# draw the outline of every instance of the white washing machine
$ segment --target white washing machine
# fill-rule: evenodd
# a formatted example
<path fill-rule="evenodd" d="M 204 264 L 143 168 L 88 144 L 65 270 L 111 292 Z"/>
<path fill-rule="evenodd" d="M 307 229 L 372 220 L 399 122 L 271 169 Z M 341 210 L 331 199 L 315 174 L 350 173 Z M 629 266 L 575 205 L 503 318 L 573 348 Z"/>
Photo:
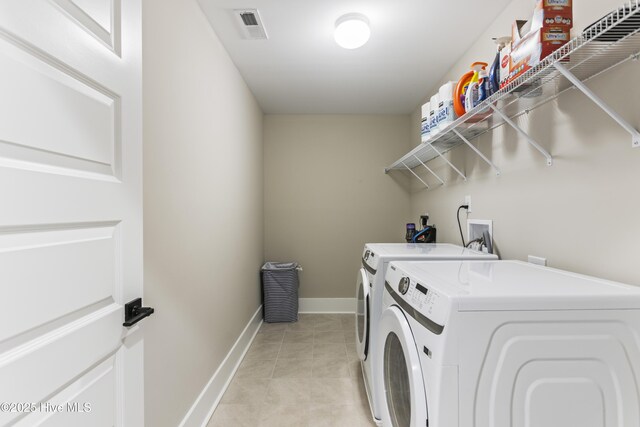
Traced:
<path fill-rule="evenodd" d="M 382 299 L 385 273 L 389 262 L 396 260 L 425 260 L 433 261 L 475 259 L 498 259 L 495 255 L 470 250 L 459 246 L 447 244 L 365 244 L 362 260 L 362 267 L 358 273 L 357 286 L 356 290 L 358 303 L 356 315 L 356 327 L 358 354 L 362 363 L 362 369 L 373 419 L 380 421 L 380 412 L 377 402 L 380 400 L 377 395 L 381 385 L 374 382 L 373 367 L 378 356 L 375 351 L 377 336 L 377 326 L 382 310 Z"/>
<path fill-rule="evenodd" d="M 381 355 L 374 373 L 383 383 L 382 421 L 384 427 L 640 427 L 640 288 L 514 261 L 432 263 L 416 262 L 393 262 L 387 271 L 377 350 Z"/>

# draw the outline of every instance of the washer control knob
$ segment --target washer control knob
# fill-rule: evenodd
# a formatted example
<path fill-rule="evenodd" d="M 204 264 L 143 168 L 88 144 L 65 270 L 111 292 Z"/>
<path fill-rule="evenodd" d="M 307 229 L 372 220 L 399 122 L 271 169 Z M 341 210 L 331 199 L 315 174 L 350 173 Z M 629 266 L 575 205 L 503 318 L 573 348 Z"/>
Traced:
<path fill-rule="evenodd" d="M 399 292 L 403 295 L 404 295 L 408 292 L 410 284 L 410 279 L 407 277 L 403 277 L 400 281 L 398 287 Z"/>

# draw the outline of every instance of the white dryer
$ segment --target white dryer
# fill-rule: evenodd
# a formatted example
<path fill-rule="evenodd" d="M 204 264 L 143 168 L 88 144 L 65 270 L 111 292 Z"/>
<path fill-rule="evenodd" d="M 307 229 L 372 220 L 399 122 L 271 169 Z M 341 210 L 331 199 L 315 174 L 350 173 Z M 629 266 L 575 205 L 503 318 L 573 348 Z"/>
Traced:
<path fill-rule="evenodd" d="M 389 427 L 640 427 L 640 288 L 515 261 L 472 262 L 439 263 L 393 262 L 387 271 L 377 350 L 381 355 L 374 373 L 383 383 L 382 424 Z"/>
<path fill-rule="evenodd" d="M 495 255 L 475 251 L 451 244 L 366 244 L 362 256 L 362 267 L 358 273 L 356 294 L 358 302 L 356 314 L 356 329 L 358 353 L 360 358 L 372 415 L 375 420 L 380 421 L 380 411 L 377 403 L 380 399 L 377 395 L 382 384 L 376 384 L 373 374 L 373 367 L 378 356 L 375 352 L 377 336 L 377 326 L 382 310 L 382 299 L 385 273 L 389 262 L 396 260 L 411 260 L 434 261 L 474 259 L 498 259 Z"/>

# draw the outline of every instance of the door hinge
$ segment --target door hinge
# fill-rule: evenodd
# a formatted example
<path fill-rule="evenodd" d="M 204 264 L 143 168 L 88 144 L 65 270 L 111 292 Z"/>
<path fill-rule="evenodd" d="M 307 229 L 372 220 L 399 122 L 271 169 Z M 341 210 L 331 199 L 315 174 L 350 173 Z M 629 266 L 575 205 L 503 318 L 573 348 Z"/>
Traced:
<path fill-rule="evenodd" d="M 137 298 L 125 304 L 124 308 L 125 312 L 125 320 L 123 326 L 127 327 L 131 327 L 137 323 L 141 320 L 149 316 L 154 313 L 154 308 L 148 307 L 142 307 L 142 298 Z"/>

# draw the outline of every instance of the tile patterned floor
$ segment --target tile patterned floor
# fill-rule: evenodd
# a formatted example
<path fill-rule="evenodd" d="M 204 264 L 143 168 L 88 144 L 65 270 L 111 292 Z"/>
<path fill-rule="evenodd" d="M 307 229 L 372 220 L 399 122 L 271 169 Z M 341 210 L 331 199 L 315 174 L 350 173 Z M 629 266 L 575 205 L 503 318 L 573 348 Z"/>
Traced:
<path fill-rule="evenodd" d="M 354 316 L 344 314 L 300 314 L 298 323 L 284 324 L 263 324 L 236 374 L 207 427 L 371 427 L 376 425 L 370 420 L 370 414 L 359 361 L 356 353 Z"/>

